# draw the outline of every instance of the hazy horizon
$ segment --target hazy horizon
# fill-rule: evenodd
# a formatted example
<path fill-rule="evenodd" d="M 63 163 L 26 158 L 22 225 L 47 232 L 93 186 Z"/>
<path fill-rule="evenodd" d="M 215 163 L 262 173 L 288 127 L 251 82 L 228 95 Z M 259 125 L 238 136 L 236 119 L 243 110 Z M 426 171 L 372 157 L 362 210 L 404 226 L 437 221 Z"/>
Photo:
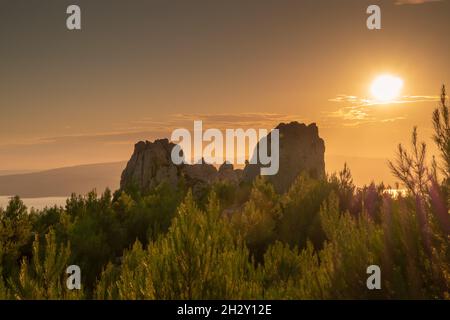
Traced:
<path fill-rule="evenodd" d="M 382 30 L 371 31 L 366 28 L 366 9 L 373 1 L 350 0 L 346 1 L 239 1 L 213 2 L 200 0 L 188 1 L 136 1 L 126 4 L 120 1 L 77 1 L 82 10 L 82 31 L 67 31 L 65 24 L 67 1 L 32 2 L 20 1 L 0 1 L 1 68 L 3 76 L 0 82 L 0 103 L 4 116 L 0 118 L 0 171 L 36 171 L 95 163 L 106 163 L 128 160 L 137 141 L 169 137 L 172 129 L 182 127 L 192 129 L 192 120 L 203 120 L 206 126 L 220 128 L 272 128 L 281 122 L 295 121 L 318 124 L 320 135 L 325 141 L 327 159 L 339 159 L 327 162 L 327 172 L 337 171 L 342 160 L 347 161 L 359 181 L 389 176 L 384 159 L 393 159 L 398 143 L 408 143 L 413 125 L 418 125 L 420 138 L 429 144 L 430 154 L 437 154 L 431 141 L 432 130 L 431 113 L 438 103 L 441 85 L 450 82 L 449 42 L 445 41 L 450 25 L 450 1 L 416 1 L 412 4 L 398 5 L 396 0 L 377 1 L 382 10 Z M 401 95 L 384 104 L 373 104 L 370 88 L 375 78 L 383 74 L 392 74 L 404 80 Z M 383 166 L 371 164 L 366 167 L 354 159 L 382 159 Z"/>
<path fill-rule="evenodd" d="M 329 174 L 337 173 L 343 169 L 344 163 L 347 163 L 353 175 L 354 183 L 358 186 L 368 185 L 372 182 L 379 183 L 383 182 L 386 185 L 394 186 L 396 182 L 387 165 L 387 158 L 352 157 L 341 155 L 331 155 L 325 154 L 325 162 L 326 172 Z M 33 170 L 4 170 L 0 171 L 0 176 L 21 175 L 26 175 L 32 173 L 38 173 L 61 169 L 67 169 L 87 166 L 98 165 L 123 164 L 124 168 L 129 159 L 123 159 L 125 160 L 111 162 L 97 163 L 85 163 L 72 166 L 52 168 L 45 168 Z M 372 171 L 365 168 L 368 162 L 372 163 L 369 168 L 374 169 L 378 169 L 378 173 L 377 177 L 373 177 Z"/>

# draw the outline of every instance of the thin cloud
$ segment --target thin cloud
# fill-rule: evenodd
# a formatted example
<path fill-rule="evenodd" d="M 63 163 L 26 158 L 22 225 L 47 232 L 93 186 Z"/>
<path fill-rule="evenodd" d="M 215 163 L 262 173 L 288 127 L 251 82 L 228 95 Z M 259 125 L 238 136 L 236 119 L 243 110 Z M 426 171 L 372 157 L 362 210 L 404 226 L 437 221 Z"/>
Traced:
<path fill-rule="evenodd" d="M 441 100 L 439 96 L 431 95 L 407 95 L 403 96 L 398 99 L 392 101 L 386 102 L 381 102 L 374 99 L 362 98 L 355 96 L 342 94 L 335 97 L 328 100 L 328 101 L 333 102 L 352 103 L 356 105 L 366 106 L 388 104 L 401 104 L 406 103 L 429 102 L 433 102 Z"/>
<path fill-rule="evenodd" d="M 180 113 L 178 114 L 173 114 L 162 120 L 151 118 L 146 118 L 134 121 L 128 124 L 121 124 L 125 128 L 129 128 L 130 126 L 137 130 L 148 129 L 148 128 L 157 129 L 161 131 L 165 131 L 169 133 L 175 129 L 180 128 L 193 129 L 193 122 L 197 120 L 202 120 L 204 128 L 217 128 L 221 130 L 231 128 L 235 129 L 238 128 L 272 128 L 282 122 L 286 122 L 297 121 L 304 122 L 307 120 L 299 115 L 293 115 L 273 113 L 242 113 L 234 114 L 228 113 L 212 114 L 196 113 L 188 114 Z"/>
<path fill-rule="evenodd" d="M 26 168 L 37 170 L 91 163 L 99 163 L 117 161 L 125 161 L 129 159 L 136 142 L 144 140 L 151 141 L 162 138 L 170 138 L 172 130 L 176 128 L 185 128 L 193 132 L 193 120 L 203 120 L 204 128 L 233 129 L 242 128 L 269 129 L 281 122 L 286 122 L 295 120 L 305 122 L 303 118 L 293 115 L 270 113 L 246 113 L 240 114 L 224 113 L 222 114 L 177 114 L 159 119 L 155 118 L 142 118 L 129 122 L 114 123 L 114 130 L 106 132 L 93 132 L 55 136 L 41 137 L 20 140 L 0 142 L 0 161 L 5 169 Z"/>
<path fill-rule="evenodd" d="M 173 121 L 178 124 L 185 123 L 191 126 L 194 120 L 202 120 L 205 126 L 222 129 L 229 128 L 246 128 L 250 127 L 255 128 L 269 128 L 273 127 L 281 122 L 304 121 L 304 119 L 297 115 L 292 115 L 273 113 L 247 113 L 233 114 L 224 113 L 220 114 L 179 114 L 173 115 Z"/>
<path fill-rule="evenodd" d="M 233 129 L 242 128 L 269 129 L 274 127 L 281 122 L 287 122 L 296 121 L 303 122 L 306 120 L 300 116 L 274 113 L 244 113 L 238 114 L 223 113 L 219 114 L 174 114 L 167 117 L 167 119 L 144 118 L 126 123 L 116 124 L 117 129 L 113 131 L 76 134 L 56 136 L 42 137 L 12 142 L 0 143 L 0 151 L 22 146 L 56 145 L 60 146 L 87 145 L 132 145 L 138 141 L 143 140 L 153 140 L 159 138 L 170 138 L 171 133 L 174 129 L 185 128 L 189 130 L 193 130 L 193 122 L 196 120 L 202 120 L 205 128 L 217 128 L 223 130 L 228 128 Z"/>
<path fill-rule="evenodd" d="M 376 100 L 358 97 L 351 95 L 345 95 L 341 94 L 334 98 L 329 99 L 330 102 L 334 102 L 342 104 L 347 104 L 347 106 L 342 107 L 335 111 L 325 113 L 326 117 L 329 118 L 341 119 L 343 121 L 342 126 L 358 126 L 362 124 L 373 123 L 377 122 L 382 123 L 387 123 L 405 119 L 405 117 L 384 118 L 384 119 L 377 118 L 374 114 L 375 111 L 374 106 L 386 104 L 401 104 L 425 102 L 434 102 L 439 101 L 440 97 L 439 96 L 417 95 L 404 96 L 396 100 L 388 102 L 381 102 Z"/>
<path fill-rule="evenodd" d="M 398 5 L 415 5 L 427 3 L 436 2 L 441 2 L 444 0 L 395 0 L 395 4 Z"/>

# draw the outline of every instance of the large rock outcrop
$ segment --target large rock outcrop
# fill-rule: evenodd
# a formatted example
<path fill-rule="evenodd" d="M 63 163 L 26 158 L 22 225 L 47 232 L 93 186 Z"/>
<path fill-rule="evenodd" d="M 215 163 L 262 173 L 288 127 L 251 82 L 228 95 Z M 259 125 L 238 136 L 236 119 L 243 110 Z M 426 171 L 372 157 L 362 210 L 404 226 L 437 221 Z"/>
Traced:
<path fill-rule="evenodd" d="M 219 181 L 224 181 L 237 185 L 241 182 L 250 182 L 260 173 L 261 165 L 257 164 L 247 164 L 243 170 L 235 170 L 231 164 L 223 163 L 218 170 L 212 165 L 204 163 L 192 165 L 175 165 L 171 160 L 171 151 L 176 146 L 165 138 L 154 142 L 137 142 L 133 154 L 121 176 L 121 189 L 134 185 L 145 191 L 150 190 L 163 182 L 176 188 L 181 178 L 192 188 L 201 187 Z M 292 122 L 288 124 L 281 123 L 278 127 L 280 136 L 279 169 L 277 175 L 267 177 L 274 185 L 278 192 L 283 192 L 287 190 L 294 180 L 301 172 L 305 172 L 314 178 L 322 178 L 325 174 L 324 156 L 325 148 L 324 142 L 319 136 L 316 124 L 307 125 L 296 122 Z M 271 136 L 266 137 L 270 146 Z M 256 150 L 260 147 L 258 143 Z"/>
<path fill-rule="evenodd" d="M 120 183 L 121 189 L 131 186 L 137 186 L 140 190 L 147 191 L 152 189 L 163 183 L 176 188 L 182 177 L 189 187 L 195 188 L 211 184 L 218 181 L 225 181 L 232 184 L 238 184 L 241 180 L 241 170 L 234 170 L 233 165 L 225 163 L 220 166 L 218 171 L 215 166 L 203 162 L 198 164 L 189 165 L 185 164 L 179 165 L 175 165 L 171 159 L 171 154 L 172 150 L 176 145 L 172 143 L 167 139 L 161 139 L 154 142 L 138 142 L 135 146 L 133 154 L 122 174 Z"/>
<path fill-rule="evenodd" d="M 125 169 L 122 173 L 120 185 L 122 189 L 126 188 L 128 186 L 134 185 L 143 190 L 149 190 L 157 186 L 162 183 L 166 183 L 174 187 L 178 184 L 180 173 L 180 168 L 171 162 L 171 151 L 175 144 L 169 142 L 168 139 L 163 139 L 154 141 L 153 143 L 148 141 L 145 142 L 141 141 L 135 144 L 134 152 Z"/>
<path fill-rule="evenodd" d="M 325 163 L 324 159 L 325 147 L 324 140 L 319 137 L 317 124 L 313 123 L 309 125 L 301 124 L 297 122 L 292 122 L 287 124 L 281 123 L 275 128 L 279 130 L 279 170 L 277 174 L 272 176 L 267 176 L 278 192 L 285 192 L 290 186 L 298 175 L 303 172 L 307 173 L 310 177 L 318 179 L 325 176 Z M 261 164 L 247 164 L 244 170 L 244 180 L 253 180 L 260 172 Z M 267 141 L 270 147 L 271 139 L 270 134 Z M 260 147 L 258 143 L 256 150 Z"/>

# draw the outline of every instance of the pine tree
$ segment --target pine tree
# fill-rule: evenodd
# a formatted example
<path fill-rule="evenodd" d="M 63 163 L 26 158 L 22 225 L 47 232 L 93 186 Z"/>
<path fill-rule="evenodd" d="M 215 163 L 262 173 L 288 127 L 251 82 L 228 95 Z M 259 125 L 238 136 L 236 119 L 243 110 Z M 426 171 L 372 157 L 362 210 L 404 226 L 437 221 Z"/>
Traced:
<path fill-rule="evenodd" d="M 16 272 L 18 260 L 29 251 L 29 246 L 32 239 L 31 228 L 32 230 L 31 222 L 27 212 L 27 208 L 21 200 L 17 196 L 10 199 L 6 210 L 0 210 L 0 253 L 0 264 L 3 268 L 4 275 L 10 275 Z"/>
<path fill-rule="evenodd" d="M 253 267 L 250 262 L 248 253 L 242 241 L 235 235 L 228 222 L 220 216 L 220 208 L 215 194 L 210 195 L 209 201 L 205 212 L 201 211 L 195 204 L 191 193 L 189 192 L 186 198 L 179 208 L 177 215 L 174 219 L 167 235 L 161 238 L 149 247 L 151 268 L 156 298 L 163 299 L 236 299 L 248 296 L 253 289 L 251 281 Z"/>
<path fill-rule="evenodd" d="M 26 258 L 23 258 L 20 269 L 18 280 L 10 278 L 9 283 L 12 289 L 12 293 L 15 298 L 20 300 L 25 299 L 64 299 L 80 297 L 82 292 L 75 290 L 71 292 L 66 287 L 66 276 L 65 271 L 68 266 L 68 261 L 70 254 L 69 246 L 62 245 L 58 245 L 56 241 L 55 232 L 52 229 L 45 237 L 45 241 L 41 243 L 38 235 L 36 235 L 33 245 L 33 250 L 31 262 L 30 264 Z"/>
<path fill-rule="evenodd" d="M 433 115 L 433 120 L 434 132 L 433 138 L 441 153 L 442 159 L 444 163 L 444 170 L 443 170 L 446 180 L 450 179 L 450 120 L 449 107 L 446 102 L 447 102 L 446 88 L 443 84 L 441 93 L 440 106 L 434 110 Z"/>
<path fill-rule="evenodd" d="M 130 252 L 126 253 L 116 277 L 114 277 L 114 270 L 111 266 L 104 273 L 97 289 L 97 296 L 105 296 L 122 299 L 130 298 L 159 299 L 225 299 L 249 297 L 257 290 L 252 280 L 254 269 L 249 259 L 249 255 L 243 243 L 235 234 L 227 221 L 220 216 L 220 207 L 214 194 L 212 194 L 205 212 L 199 209 L 194 202 L 192 194 L 190 191 L 179 209 L 167 233 L 151 243 L 146 251 L 142 250 L 140 244 L 136 244 Z"/>
<path fill-rule="evenodd" d="M 366 270 L 369 265 L 376 265 L 380 266 L 382 262 L 383 242 L 383 232 L 381 228 L 372 221 L 368 215 L 364 213 L 358 218 L 352 217 L 348 212 L 340 213 L 339 208 L 339 200 L 333 192 L 324 204 L 320 212 L 322 226 L 328 240 L 325 246 L 327 252 L 323 252 L 321 262 L 329 271 L 331 279 L 331 284 L 332 292 L 330 298 L 353 299 L 369 298 L 373 296 L 367 288 L 366 283 L 367 277 Z"/>
<path fill-rule="evenodd" d="M 148 257 L 139 242 L 136 242 L 131 250 L 125 253 L 123 259 L 121 267 L 121 271 L 116 283 L 118 297 L 121 299 L 132 300 L 145 300 L 154 299 L 155 295 L 152 280 L 151 270 L 149 270 L 149 261 L 147 261 Z"/>
<path fill-rule="evenodd" d="M 276 230 L 282 215 L 280 203 L 280 198 L 276 193 L 272 184 L 262 177 L 257 177 L 254 182 L 252 190 L 250 195 L 250 199 L 246 202 L 242 211 L 237 213 L 233 218 L 233 223 L 243 236 L 250 251 L 257 261 L 261 261 L 263 255 L 267 248 L 276 238 Z"/>
<path fill-rule="evenodd" d="M 320 247 L 324 240 L 324 235 L 321 227 L 319 211 L 322 203 L 328 196 L 331 190 L 331 186 L 327 181 L 311 179 L 307 175 L 303 174 L 298 176 L 286 194 L 283 195 L 281 200 L 283 212 L 277 232 L 277 239 L 278 239 L 293 246 L 297 246 L 301 249 L 305 248 L 308 241 L 311 241 L 316 247 Z"/>
<path fill-rule="evenodd" d="M 7 287 L 6 286 L 4 279 L 3 280 L 2 269 L 0 265 L 0 300 L 6 300 L 10 298 L 10 293 Z M 1 256 L 1 252 L 0 254 Z"/>
<path fill-rule="evenodd" d="M 264 256 L 264 264 L 260 270 L 262 278 L 263 291 L 265 299 L 323 299 L 328 297 L 331 283 L 329 277 L 328 270 L 321 265 L 319 255 L 314 249 L 312 244 L 309 241 L 300 253 L 296 247 L 291 249 L 288 245 L 277 242 L 270 246 Z M 324 249 L 321 256 L 325 253 L 326 249 Z"/>
<path fill-rule="evenodd" d="M 120 267 L 116 266 L 109 262 L 101 274 L 98 281 L 97 281 L 93 295 L 93 298 L 97 300 L 119 300 L 120 298 L 118 291 L 118 288 L 116 282 L 119 277 L 120 273 Z"/>

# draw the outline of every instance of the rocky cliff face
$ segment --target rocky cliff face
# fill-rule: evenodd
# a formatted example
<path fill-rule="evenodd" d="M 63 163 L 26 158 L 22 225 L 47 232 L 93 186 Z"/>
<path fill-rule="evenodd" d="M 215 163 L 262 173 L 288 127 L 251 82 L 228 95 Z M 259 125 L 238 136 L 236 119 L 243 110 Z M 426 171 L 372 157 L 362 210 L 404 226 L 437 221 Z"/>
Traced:
<path fill-rule="evenodd" d="M 161 139 L 154 142 L 138 142 L 135 146 L 133 154 L 121 176 L 121 189 L 134 185 L 140 189 L 146 191 L 150 190 L 162 183 L 166 183 L 173 187 L 177 186 L 181 178 L 191 187 L 195 188 L 201 185 L 206 185 L 211 184 L 217 181 L 224 181 L 237 185 L 241 180 L 240 170 L 234 170 L 233 165 L 224 163 L 217 171 L 215 166 L 205 163 L 190 165 L 174 165 L 171 159 L 171 152 L 175 145 L 166 139 Z"/>
<path fill-rule="evenodd" d="M 142 141 L 138 142 L 135 146 L 133 154 L 121 176 L 121 181 L 120 185 L 122 189 L 130 185 L 135 185 L 142 190 L 149 190 L 164 182 L 174 187 L 177 185 L 180 174 L 180 168 L 171 162 L 171 151 L 175 144 L 169 142 L 167 138 L 161 140 L 157 140 L 153 143 L 148 141 L 144 142 Z"/>
<path fill-rule="evenodd" d="M 319 137 L 317 124 L 313 123 L 309 125 L 301 124 L 297 122 L 292 122 L 288 124 L 282 123 L 275 128 L 279 130 L 279 170 L 277 174 L 272 176 L 266 176 L 274 185 L 275 189 L 279 192 L 285 192 L 301 172 L 306 172 L 311 178 L 321 178 L 325 176 L 325 163 L 324 159 L 325 147 L 324 140 Z M 259 174 L 261 165 L 257 164 L 248 164 L 244 170 L 244 180 L 253 180 Z M 270 134 L 267 142 L 270 146 Z M 259 143 L 256 148 L 258 151 Z"/>
<path fill-rule="evenodd" d="M 121 189 L 125 188 L 130 185 L 135 185 L 142 190 L 150 190 L 163 182 L 176 187 L 181 178 L 194 188 L 210 184 L 220 180 L 237 185 L 243 181 L 251 182 L 260 172 L 261 165 L 257 164 L 247 164 L 243 170 L 235 170 L 231 164 L 224 163 L 218 170 L 213 166 L 205 163 L 192 165 L 174 165 L 171 160 L 171 150 L 176 145 L 165 139 L 153 141 L 140 142 L 136 144 L 133 154 L 121 176 Z M 283 123 L 277 126 L 280 134 L 279 169 L 277 175 L 267 177 L 274 185 L 278 192 L 283 192 L 287 190 L 297 176 L 302 172 L 307 172 L 311 177 L 318 178 L 324 177 L 325 173 L 324 153 L 325 149 L 324 141 L 319 136 L 316 124 L 307 125 L 296 122 L 292 122 L 288 124 Z M 267 140 L 270 146 L 270 134 Z"/>

